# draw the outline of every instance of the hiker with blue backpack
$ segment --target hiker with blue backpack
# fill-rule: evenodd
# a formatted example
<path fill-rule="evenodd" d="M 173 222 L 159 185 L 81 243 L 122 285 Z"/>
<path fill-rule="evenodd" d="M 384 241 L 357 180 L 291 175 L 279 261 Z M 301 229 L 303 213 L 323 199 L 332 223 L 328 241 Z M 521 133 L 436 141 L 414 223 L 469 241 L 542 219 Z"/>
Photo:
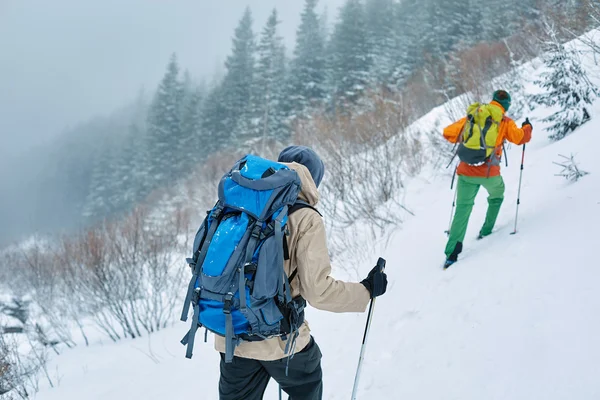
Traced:
<path fill-rule="evenodd" d="M 533 127 L 527 118 L 520 129 L 513 120 L 505 115 L 511 104 L 511 95 L 506 90 L 498 90 L 493 93 L 491 104 L 474 103 L 469 106 L 465 117 L 444 128 L 443 135 L 445 139 L 456 144 L 456 155 L 461 160 L 455 172 L 458 177 L 456 197 L 456 210 L 448 233 L 449 237 L 445 250 L 446 260 L 443 268 L 447 268 L 457 262 L 458 256 L 463 251 L 463 243 L 476 196 L 482 185 L 488 193 L 488 208 L 484 224 L 480 230 L 477 238 L 481 239 L 491 234 L 497 219 L 504 197 L 505 186 L 500 171 L 500 167 L 505 140 L 523 146 L 531 140 Z"/>
<path fill-rule="evenodd" d="M 380 267 L 375 267 L 361 283 L 339 281 L 330 276 L 331 268 L 323 220 L 316 207 L 319 200 L 318 187 L 324 175 L 324 163 L 312 149 L 301 146 L 290 146 L 281 152 L 277 163 L 250 155 L 241 159 L 222 179 L 219 186 L 219 200 L 201 226 L 194 241 L 192 258 L 187 259 L 193 273 L 181 318 L 186 321 L 191 307 L 193 311 L 191 329 L 181 342 L 188 346 L 187 357 L 191 358 L 196 330 L 201 326 L 215 334 L 215 349 L 221 353 L 219 395 L 220 400 L 256 400 L 262 399 L 270 378 L 274 379 L 292 400 L 322 400 L 321 352 L 304 317 L 306 303 L 318 309 L 333 312 L 364 312 L 370 300 L 387 292 L 387 276 Z"/>

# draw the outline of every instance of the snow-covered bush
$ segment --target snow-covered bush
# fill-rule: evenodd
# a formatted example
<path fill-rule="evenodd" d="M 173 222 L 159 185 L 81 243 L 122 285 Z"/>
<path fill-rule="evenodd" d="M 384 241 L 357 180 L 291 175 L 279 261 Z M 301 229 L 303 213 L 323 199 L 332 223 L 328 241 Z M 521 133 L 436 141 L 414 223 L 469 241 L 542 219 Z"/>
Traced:
<path fill-rule="evenodd" d="M 558 154 L 563 159 L 559 162 L 552 162 L 557 165 L 563 168 L 556 176 L 561 176 L 568 180 L 572 182 L 576 182 L 582 177 L 589 174 L 589 172 L 584 171 L 579 168 L 572 153 L 569 157 Z"/>

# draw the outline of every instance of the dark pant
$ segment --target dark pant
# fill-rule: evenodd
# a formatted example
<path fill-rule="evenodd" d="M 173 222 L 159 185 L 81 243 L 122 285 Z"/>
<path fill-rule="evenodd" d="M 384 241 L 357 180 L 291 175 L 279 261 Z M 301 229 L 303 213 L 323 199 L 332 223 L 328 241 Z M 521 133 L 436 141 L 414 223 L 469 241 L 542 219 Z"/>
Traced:
<path fill-rule="evenodd" d="M 220 400 L 258 400 L 262 399 L 270 378 L 274 379 L 289 396 L 289 400 L 322 400 L 322 380 L 321 359 L 322 355 L 316 343 L 312 337 L 310 343 L 300 352 L 295 354 L 289 361 L 289 369 L 286 377 L 286 367 L 288 363 L 288 358 L 274 361 L 263 361 L 234 357 L 232 363 L 225 363 L 224 354 L 221 354 L 219 392 Z"/>

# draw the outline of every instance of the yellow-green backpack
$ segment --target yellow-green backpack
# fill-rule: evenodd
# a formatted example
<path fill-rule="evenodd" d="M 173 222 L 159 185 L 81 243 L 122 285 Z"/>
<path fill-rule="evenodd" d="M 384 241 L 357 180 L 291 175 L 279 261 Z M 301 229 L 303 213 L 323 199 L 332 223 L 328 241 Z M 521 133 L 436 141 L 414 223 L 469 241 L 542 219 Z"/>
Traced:
<path fill-rule="evenodd" d="M 467 108 L 467 120 L 463 129 L 460 142 L 457 153 L 460 160 L 470 165 L 481 165 L 489 162 L 492 165 L 497 165 L 501 162 L 495 155 L 496 145 L 499 133 L 499 127 L 503 117 L 503 111 L 499 108 L 488 104 L 474 103 Z"/>

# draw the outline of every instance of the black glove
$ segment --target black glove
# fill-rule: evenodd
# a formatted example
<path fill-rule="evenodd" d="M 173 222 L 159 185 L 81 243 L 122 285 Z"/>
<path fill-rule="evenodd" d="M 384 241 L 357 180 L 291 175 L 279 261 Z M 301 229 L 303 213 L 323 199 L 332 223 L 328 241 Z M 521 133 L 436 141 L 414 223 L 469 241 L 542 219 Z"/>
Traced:
<path fill-rule="evenodd" d="M 386 292 L 387 286 L 387 275 L 381 270 L 379 266 L 375 266 L 370 272 L 367 278 L 360 283 L 364 285 L 371 295 L 371 299 L 382 295 Z"/>
<path fill-rule="evenodd" d="M 526 120 L 523 122 L 522 127 L 523 127 L 527 125 L 531 126 L 532 130 L 533 128 L 533 127 L 531 123 L 527 117 Z"/>

